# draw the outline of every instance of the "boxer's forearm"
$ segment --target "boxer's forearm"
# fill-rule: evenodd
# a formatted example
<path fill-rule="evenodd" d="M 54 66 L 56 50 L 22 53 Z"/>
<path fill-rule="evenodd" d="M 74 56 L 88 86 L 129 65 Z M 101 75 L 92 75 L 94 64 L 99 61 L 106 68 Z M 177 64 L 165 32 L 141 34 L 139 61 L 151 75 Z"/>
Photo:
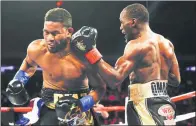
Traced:
<path fill-rule="evenodd" d="M 105 90 L 102 88 L 98 88 L 100 89 L 93 90 L 88 94 L 94 98 L 92 99 L 96 102 L 95 103 L 99 102 L 101 98 L 102 98 L 105 93 Z"/>
<path fill-rule="evenodd" d="M 89 94 L 89 95 L 93 97 L 93 99 L 95 102 L 96 103 L 103 97 L 106 91 L 106 82 L 102 79 L 100 75 L 91 69 L 92 70 L 88 69 L 87 74 L 89 82 L 89 83 L 93 89 Z"/>
<path fill-rule="evenodd" d="M 85 112 L 92 108 L 98 101 L 99 103 L 99 101 L 104 94 L 105 94 L 105 90 L 101 88 L 96 88 L 96 89 L 91 91 L 88 95 L 85 96 L 80 99 L 79 100 L 78 105 L 83 112 Z"/>
<path fill-rule="evenodd" d="M 178 77 L 171 73 L 169 73 L 168 80 L 169 85 L 176 87 L 179 86 L 181 79 L 180 81 L 180 77 Z"/>
<path fill-rule="evenodd" d="M 20 68 L 14 76 L 13 80 L 15 81 L 18 80 L 25 85 L 25 83 L 26 85 L 31 76 L 35 73 L 36 69 L 36 66 L 33 66 L 29 65 L 27 61 L 26 62 L 26 57 L 23 61 L 23 62 Z"/>
<path fill-rule="evenodd" d="M 89 93 L 90 97 L 91 95 L 95 103 L 99 102 L 101 98 L 105 95 L 106 90 L 106 86 L 105 82 L 102 81 L 100 82 L 100 80 L 96 82 L 91 82 L 93 83 L 101 82 L 99 83 L 99 86 L 95 87 L 91 86 L 93 87 L 93 90 Z"/>
<path fill-rule="evenodd" d="M 89 82 L 89 83 L 93 89 L 89 94 L 80 99 L 79 100 L 79 106 L 83 112 L 87 111 L 88 110 L 94 106 L 102 97 L 105 94 L 106 90 L 106 84 L 104 80 L 103 82 L 103 80 L 99 75 L 99 74 L 95 72 L 90 70 L 91 71 L 90 73 L 87 69 L 87 75 Z"/>
<path fill-rule="evenodd" d="M 179 67 L 175 67 L 175 69 L 171 71 L 170 72 L 168 76 L 168 82 L 173 85 L 178 86 L 180 84 L 181 80 L 179 69 Z"/>
<path fill-rule="evenodd" d="M 168 83 L 171 85 L 178 86 L 180 84 L 181 80 L 179 66 L 175 53 L 174 53 L 171 62 L 172 60 L 172 64 L 169 72 L 168 79 Z"/>
<path fill-rule="evenodd" d="M 29 77 L 33 76 L 36 71 L 37 67 L 37 66 L 33 64 L 33 65 L 28 63 L 28 60 L 25 58 L 22 63 L 22 64 L 19 69 L 20 70 L 22 70 L 27 73 Z"/>
<path fill-rule="evenodd" d="M 98 72 L 107 83 L 112 88 L 116 86 L 118 84 L 123 80 L 121 75 L 120 74 L 120 73 L 107 63 L 103 60 L 101 60 L 96 64 L 95 65 L 96 69 Z"/>

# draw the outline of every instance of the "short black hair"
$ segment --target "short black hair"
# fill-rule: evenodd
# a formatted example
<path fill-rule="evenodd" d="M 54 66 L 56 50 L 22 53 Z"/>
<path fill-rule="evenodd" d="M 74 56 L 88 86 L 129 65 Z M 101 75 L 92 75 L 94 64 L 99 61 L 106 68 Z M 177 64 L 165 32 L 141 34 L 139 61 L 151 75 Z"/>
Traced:
<path fill-rule="evenodd" d="M 61 8 L 52 8 L 54 9 L 50 9 L 45 15 L 45 21 L 48 21 L 59 22 L 63 23 L 64 27 L 72 27 L 72 17 L 70 13 L 65 9 Z"/>
<path fill-rule="evenodd" d="M 135 18 L 142 22 L 149 22 L 149 13 L 146 7 L 141 4 L 137 3 L 136 3 L 129 5 L 123 9 L 127 12 L 126 13 L 127 18 Z"/>

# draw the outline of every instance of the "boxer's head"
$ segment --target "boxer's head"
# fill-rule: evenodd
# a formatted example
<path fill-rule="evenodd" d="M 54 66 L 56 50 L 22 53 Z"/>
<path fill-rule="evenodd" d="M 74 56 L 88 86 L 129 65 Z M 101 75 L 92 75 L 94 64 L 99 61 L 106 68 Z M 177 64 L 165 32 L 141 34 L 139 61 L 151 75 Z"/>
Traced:
<path fill-rule="evenodd" d="M 71 27 L 72 27 L 72 17 L 70 13 L 66 10 L 62 8 L 54 8 L 50 10 L 45 14 L 45 19 L 44 23 L 43 34 L 45 40 L 47 44 L 48 49 L 51 53 L 55 53 L 66 48 L 68 41 L 71 37 L 73 31 Z"/>
<path fill-rule="evenodd" d="M 136 3 L 134 4 L 128 5 L 128 6 L 124 8 L 120 14 L 120 20 L 121 24 L 120 26 L 120 30 L 122 30 L 122 33 L 126 35 L 125 36 L 126 41 L 130 41 L 132 39 L 138 38 L 137 37 L 139 33 L 142 28 L 142 24 L 148 23 L 149 21 L 149 14 L 147 9 L 141 4 Z"/>

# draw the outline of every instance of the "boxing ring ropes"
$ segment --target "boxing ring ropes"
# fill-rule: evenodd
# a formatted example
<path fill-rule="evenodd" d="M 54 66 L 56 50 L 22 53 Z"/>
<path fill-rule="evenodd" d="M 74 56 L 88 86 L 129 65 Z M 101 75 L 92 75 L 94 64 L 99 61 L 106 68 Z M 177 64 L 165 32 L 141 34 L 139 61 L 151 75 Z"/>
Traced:
<path fill-rule="evenodd" d="M 20 112 L 24 113 L 32 111 L 32 107 L 1 107 L 1 112 L 10 112 L 8 111 Z M 174 102 L 176 102 L 192 98 L 196 96 L 196 92 L 194 91 L 192 92 L 187 93 L 177 96 L 173 97 L 170 99 Z M 108 107 L 105 107 L 97 108 L 96 112 L 97 111 L 105 111 L 109 112 L 116 111 L 125 111 L 125 106 L 114 106 L 110 107 L 112 106 Z M 176 116 L 175 121 L 178 122 L 192 118 L 194 118 L 196 114 L 196 112 L 190 112 L 190 113 L 179 115 Z M 128 97 L 127 96 L 125 100 L 125 104 L 126 106 L 126 104 L 128 101 Z M 125 125 L 127 124 L 126 115 L 125 113 Z"/>

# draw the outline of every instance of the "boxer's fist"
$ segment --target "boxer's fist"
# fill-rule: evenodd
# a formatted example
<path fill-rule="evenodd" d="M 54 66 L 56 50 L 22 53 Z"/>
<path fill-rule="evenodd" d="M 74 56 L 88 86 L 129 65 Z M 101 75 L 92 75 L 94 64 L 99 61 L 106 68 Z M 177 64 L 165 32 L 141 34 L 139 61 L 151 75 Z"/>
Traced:
<path fill-rule="evenodd" d="M 25 88 L 24 89 L 24 85 L 19 81 L 20 80 L 14 79 L 10 81 L 6 89 L 6 94 L 10 102 L 14 105 L 20 105 L 18 106 L 25 105 L 27 103 L 28 103 L 29 100 L 29 96 Z"/>
<path fill-rule="evenodd" d="M 92 64 L 94 64 L 102 58 L 102 56 L 96 48 L 96 44 L 97 34 L 98 34 L 97 29 L 91 27 L 85 26 L 84 26 L 74 34 L 73 35 L 71 40 L 71 44 L 73 48 L 74 51 L 76 51 L 76 55 L 80 53 L 82 53 L 88 61 Z"/>
<path fill-rule="evenodd" d="M 81 52 L 85 53 L 92 49 L 92 48 L 96 47 L 96 42 L 97 36 L 98 32 L 97 34 L 97 29 L 91 27 L 85 26 L 84 26 L 74 34 L 72 35 L 71 42 L 75 49 Z"/>

